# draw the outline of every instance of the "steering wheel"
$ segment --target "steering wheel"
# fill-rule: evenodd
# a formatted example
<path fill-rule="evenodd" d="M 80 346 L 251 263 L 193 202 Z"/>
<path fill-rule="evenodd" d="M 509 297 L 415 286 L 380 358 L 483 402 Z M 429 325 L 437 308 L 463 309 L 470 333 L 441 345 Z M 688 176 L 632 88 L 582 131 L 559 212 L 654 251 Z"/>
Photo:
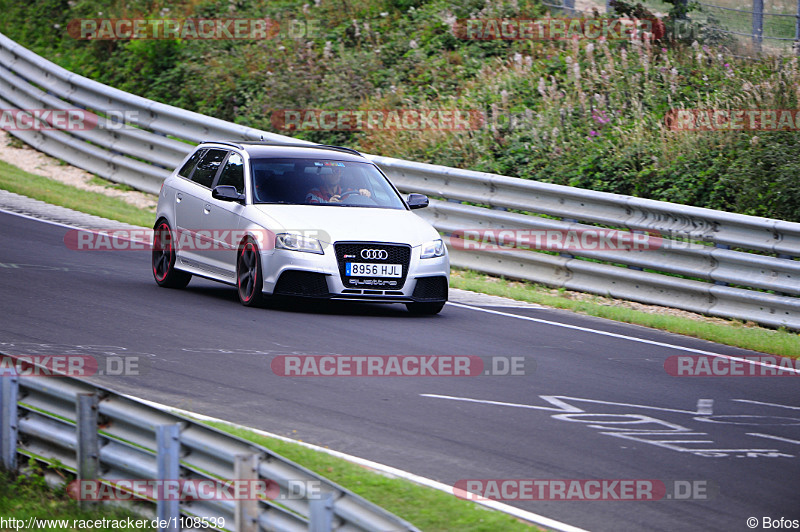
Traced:
<path fill-rule="evenodd" d="M 343 200 L 348 197 L 355 195 L 360 195 L 360 191 L 358 190 L 349 190 L 339 195 L 341 200 Z"/>
<path fill-rule="evenodd" d="M 377 204 L 373 198 L 366 196 L 360 194 L 359 190 L 350 190 L 345 192 L 340 195 L 340 200 L 343 204 L 346 202 L 351 205 L 375 205 Z"/>

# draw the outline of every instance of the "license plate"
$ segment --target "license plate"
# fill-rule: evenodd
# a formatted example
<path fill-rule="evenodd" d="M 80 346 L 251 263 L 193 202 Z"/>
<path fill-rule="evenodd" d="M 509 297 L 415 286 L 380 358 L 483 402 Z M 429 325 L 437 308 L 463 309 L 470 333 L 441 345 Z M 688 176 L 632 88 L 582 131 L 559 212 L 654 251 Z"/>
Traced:
<path fill-rule="evenodd" d="M 402 264 L 387 264 L 365 263 L 352 263 L 348 262 L 346 265 L 346 275 L 349 277 L 394 277 L 398 278 L 402 277 Z"/>

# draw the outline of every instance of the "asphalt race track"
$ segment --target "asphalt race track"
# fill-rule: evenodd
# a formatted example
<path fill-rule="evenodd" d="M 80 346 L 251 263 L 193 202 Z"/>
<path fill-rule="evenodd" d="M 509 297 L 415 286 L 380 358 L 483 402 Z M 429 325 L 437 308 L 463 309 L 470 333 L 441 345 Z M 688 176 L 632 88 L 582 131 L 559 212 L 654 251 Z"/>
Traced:
<path fill-rule="evenodd" d="M 657 501 L 507 501 L 512 505 L 571 525 L 596 531 L 629 530 L 747 530 L 747 517 L 800 519 L 800 379 L 796 377 L 674 377 L 663 366 L 669 356 L 698 354 L 695 350 L 739 357 L 755 353 L 685 337 L 549 309 L 448 306 L 436 317 L 413 317 L 401 305 L 337 305 L 249 309 L 238 304 L 234 288 L 195 278 L 183 292 L 156 287 L 146 251 L 74 251 L 64 244 L 65 228 L 0 212 L 0 352 L 36 354 L 84 353 L 101 358 L 133 358 L 140 364 L 140 376 L 98 375 L 91 380 L 139 397 L 266 430 L 390 465 L 452 485 L 461 479 L 654 479 L 664 482 L 668 495 Z M 269 363 L 277 356 L 293 354 L 330 355 L 462 355 L 524 357 L 525 375 L 458 377 L 285 377 L 274 374 Z M 675 489 L 693 485 L 695 493 Z"/>

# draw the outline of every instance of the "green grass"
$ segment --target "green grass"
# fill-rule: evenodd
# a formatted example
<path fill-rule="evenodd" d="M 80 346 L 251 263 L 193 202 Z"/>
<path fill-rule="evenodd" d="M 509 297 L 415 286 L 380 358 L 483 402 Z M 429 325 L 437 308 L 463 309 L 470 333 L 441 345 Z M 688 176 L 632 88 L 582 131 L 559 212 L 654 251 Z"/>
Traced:
<path fill-rule="evenodd" d="M 16 475 L 0 469 L 0 516 L 6 519 L 13 518 L 25 521 L 33 517 L 43 520 L 49 519 L 70 520 L 68 527 L 56 526 L 41 526 L 32 528 L 32 530 L 50 530 L 57 531 L 86 529 L 90 527 L 73 526 L 75 520 L 90 520 L 94 522 L 99 519 L 126 521 L 130 517 L 133 521 L 147 519 L 132 513 L 125 508 L 96 505 L 81 509 L 78 502 L 68 497 L 63 488 L 55 489 L 48 487 L 40 469 L 35 467 L 29 473 Z M 119 528 L 91 526 L 91 528 L 101 530 L 128 530 L 132 531 L 151 530 L 149 526 L 141 528 L 123 526 Z M 0 529 L 1 530 L 15 530 L 11 526 Z M 27 529 L 24 526 L 18 529 Z"/>
<path fill-rule="evenodd" d="M 120 199 L 93 192 L 87 191 L 41 176 L 29 173 L 1 160 L 0 162 L 0 189 L 20 194 L 52 204 L 103 217 L 145 227 L 151 227 L 155 220 L 154 212 L 143 210 Z"/>
<path fill-rule="evenodd" d="M 204 423 L 236 436 L 266 447 L 280 455 L 301 465 L 348 489 L 411 523 L 426 532 L 447 531 L 457 530 L 461 532 L 529 531 L 541 529 L 500 512 L 489 510 L 472 502 L 460 499 L 450 494 L 419 485 L 403 479 L 390 478 L 344 460 L 289 442 L 260 435 L 248 430 L 222 423 L 209 421 Z"/>
<path fill-rule="evenodd" d="M 134 191 L 135 189 L 129 185 L 111 182 L 96 176 L 92 176 L 89 180 L 90 184 L 123 191 Z"/>
<path fill-rule="evenodd" d="M 781 356 L 800 358 L 800 335 L 784 329 L 774 330 L 735 320 L 726 320 L 726 324 L 714 323 L 690 318 L 659 313 L 650 313 L 615 305 L 612 299 L 596 297 L 586 300 L 571 299 L 565 290 L 558 290 L 555 296 L 551 288 L 528 282 L 509 281 L 470 271 L 454 270 L 451 279 L 451 287 L 506 297 L 563 309 L 622 322 L 640 325 L 724 344 Z"/>

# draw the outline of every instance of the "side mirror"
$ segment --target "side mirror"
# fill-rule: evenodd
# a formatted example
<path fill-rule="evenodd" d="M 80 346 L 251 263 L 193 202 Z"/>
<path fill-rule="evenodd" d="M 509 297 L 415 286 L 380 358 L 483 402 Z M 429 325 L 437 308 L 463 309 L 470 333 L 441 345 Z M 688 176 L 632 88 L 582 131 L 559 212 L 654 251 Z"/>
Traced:
<path fill-rule="evenodd" d="M 418 209 L 428 207 L 429 203 L 429 198 L 425 195 L 416 193 L 412 193 L 408 195 L 407 203 L 410 209 Z"/>
<path fill-rule="evenodd" d="M 239 194 L 234 186 L 226 185 L 218 185 L 212 191 L 212 198 L 224 201 L 243 202 L 245 198 L 244 194 Z"/>

